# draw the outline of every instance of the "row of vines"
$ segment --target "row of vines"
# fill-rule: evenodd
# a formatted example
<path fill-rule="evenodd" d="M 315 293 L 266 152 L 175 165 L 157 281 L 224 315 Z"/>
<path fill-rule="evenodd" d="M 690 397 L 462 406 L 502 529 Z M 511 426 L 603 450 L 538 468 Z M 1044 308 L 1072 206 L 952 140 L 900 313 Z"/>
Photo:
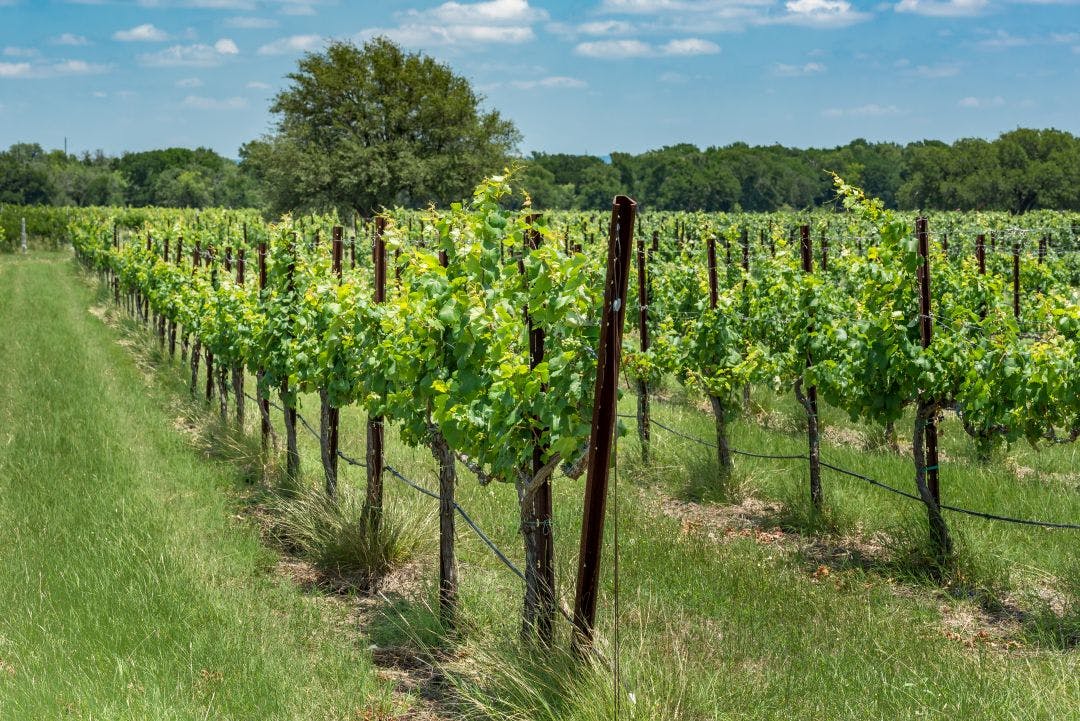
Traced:
<path fill-rule="evenodd" d="M 299 476 L 295 413 L 304 394 L 319 395 L 323 470 L 328 498 L 337 495 L 336 412 L 351 405 L 362 408 L 378 432 L 368 434 L 365 519 L 378 534 L 382 509 L 381 428 L 393 426 L 407 445 L 429 447 L 440 468 L 440 601 L 445 623 L 452 624 L 456 602 L 453 501 L 459 463 L 484 483 L 503 482 L 516 486 L 525 556 L 524 632 L 550 642 L 557 613 L 549 485 L 557 470 L 576 478 L 588 462 L 610 219 L 604 214 L 534 214 L 514 196 L 507 177 L 484 181 L 471 200 L 442 211 L 390 211 L 371 221 L 322 215 L 265 223 L 253 212 L 86 209 L 71 214 L 67 231 L 82 262 L 111 279 L 117 299 L 157 327 L 161 340 L 190 360 L 194 393 L 201 365 L 225 415 L 229 393 L 242 402 L 245 370 L 257 378 L 264 434 L 270 434 L 268 399 L 277 397 L 285 409 L 286 473 Z M 641 335 L 624 339 L 625 370 L 647 400 L 649 390 L 670 382 L 691 386 L 709 398 L 716 422 L 720 483 L 734 466 L 726 428 L 754 386 L 795 394 L 807 412 L 812 459 L 815 455 L 818 397 L 858 418 L 895 428 L 911 407 L 915 486 L 928 511 L 932 537 L 946 560 L 951 542 L 939 505 L 932 429 L 943 412 L 957 413 L 980 448 L 1010 440 L 1074 440 L 1080 432 L 1080 314 L 1076 216 L 1039 212 L 1019 219 L 997 214 L 941 214 L 930 217 L 930 233 L 916 233 L 914 219 L 889 211 L 838 179 L 838 208 L 828 212 L 765 215 L 643 214 L 636 226 L 640 280 L 615 304 L 641 310 Z M 810 496 L 815 505 L 822 499 L 812 460 Z M 1015 284 L 1022 277 L 1023 303 L 1017 308 Z"/>

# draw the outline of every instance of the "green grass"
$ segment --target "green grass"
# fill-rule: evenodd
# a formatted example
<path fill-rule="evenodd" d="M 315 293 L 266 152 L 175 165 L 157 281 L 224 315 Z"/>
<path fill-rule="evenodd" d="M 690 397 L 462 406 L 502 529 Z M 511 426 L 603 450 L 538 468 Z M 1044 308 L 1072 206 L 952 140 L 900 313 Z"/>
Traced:
<path fill-rule="evenodd" d="M 317 602 L 268 572 L 275 562 L 250 524 L 238 521 L 231 492 L 239 481 L 235 467 L 205 460 L 173 426 L 173 396 L 137 367 L 129 349 L 117 344 L 117 333 L 88 312 L 95 296 L 91 286 L 82 281 L 66 254 L 0 258 L 0 358 L 4 376 L 0 388 L 0 652 L 0 719 L 348 719 L 390 709 L 390 690 L 375 679 L 369 656 L 348 628 L 344 609 Z"/>
<path fill-rule="evenodd" d="M 205 446 L 222 460 L 199 458 L 169 421 L 187 383 L 178 363 L 137 349 L 141 371 L 112 330 L 86 314 L 90 294 L 57 255 L 48 262 L 0 262 L 7 295 L 0 302 L 10 383 L 4 387 L 0 458 L 0 498 L 0 528 L 19 528 L 16 543 L 0 546 L 4 607 L 17 610 L 0 621 L 0 656 L 16 667 L 9 679 L 0 674 L 0 717 L 53 717 L 70 702 L 85 703 L 85 717 L 201 717 L 215 692 L 208 717 L 346 718 L 355 706 L 386 701 L 386 691 L 371 685 L 369 661 L 354 649 L 371 645 L 429 652 L 449 688 L 449 715 L 462 718 L 610 720 L 616 698 L 605 666 L 576 667 L 567 657 L 522 649 L 517 642 L 521 585 L 460 522 L 461 630 L 443 638 L 434 614 L 437 524 L 431 501 L 386 475 L 387 494 L 397 513 L 420 529 L 420 589 L 389 587 L 358 643 L 341 638 L 323 605 L 264 574 L 272 559 L 247 527 L 229 522 L 241 500 L 263 497 L 256 487 L 235 495 L 237 478 L 254 477 L 243 455 Z M 730 488 L 719 489 L 713 452 L 655 429 L 652 465 L 643 467 L 630 420 L 616 468 L 619 547 L 618 654 L 614 646 L 613 513 L 607 527 L 598 645 L 621 667 L 620 719 L 1080 719 L 1080 670 L 1077 658 L 1078 532 L 1022 528 L 948 515 L 960 549 L 957 570 L 941 585 L 920 573 L 926 514 L 917 505 L 854 480 L 826 473 L 826 513 L 819 518 L 807 509 L 805 463 L 738 458 Z M 944 423 L 942 487 L 946 502 L 999 513 L 1071 521 L 1080 518 L 1074 446 L 1005 449 L 982 465 L 954 421 Z M 825 407 L 825 459 L 910 490 L 910 459 L 863 446 L 870 431 Z M 787 528 L 783 542 L 691 528 L 659 510 L 661 500 L 682 499 L 706 515 L 748 495 L 777 503 L 762 510 L 761 526 Z M 800 454 L 806 445 L 793 401 L 755 389 L 754 399 L 771 412 L 768 427 L 747 418 L 732 424 L 733 443 L 744 450 Z M 518 564 L 522 556 L 513 488 L 480 485 L 462 468 L 458 499 Z M 555 483 L 555 527 L 560 594 L 571 600 L 584 484 L 559 477 Z M 655 417 L 697 437 L 712 438 L 712 423 L 690 394 L 677 404 L 654 404 Z M 428 450 L 405 448 L 390 430 L 386 459 L 407 475 L 435 488 L 436 472 Z M 342 412 L 342 449 L 362 459 L 364 415 L 351 407 Z M 321 488 L 317 444 L 300 430 L 305 485 Z M 871 559 L 822 555 L 822 550 L 849 548 L 852 539 L 874 539 L 883 550 Z M 346 493 L 363 494 L 364 470 L 343 466 L 340 481 Z M 121 338 L 145 348 L 147 336 L 126 323 Z M 49 449 L 46 428 L 78 428 Z M 300 411 L 313 422 L 318 416 L 318 398 L 304 397 Z M 200 668 L 222 672 L 224 681 L 201 682 Z M 1020 610 L 1022 614 L 1004 625 L 984 622 Z M 256 433 L 254 404 L 248 404 L 248 435 Z M 138 676 L 142 691 L 128 689 L 128 676 Z M 170 629 L 167 636 L 146 635 L 156 625 Z M 621 411 L 632 414 L 635 399 L 626 396 Z M 32 322 L 20 310 L 38 303 Z M 1058 608 L 1039 600 L 1052 592 Z M 897 427 L 903 444 L 910 426 Z"/>

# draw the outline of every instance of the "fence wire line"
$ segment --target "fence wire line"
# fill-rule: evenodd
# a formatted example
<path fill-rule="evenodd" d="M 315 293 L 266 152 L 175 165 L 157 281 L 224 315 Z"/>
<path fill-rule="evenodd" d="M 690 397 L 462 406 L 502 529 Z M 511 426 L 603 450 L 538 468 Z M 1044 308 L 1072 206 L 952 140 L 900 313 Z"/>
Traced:
<path fill-rule="evenodd" d="M 461 505 L 454 501 L 453 506 L 464 521 L 503 564 L 524 582 L 525 575 L 483 531 L 473 520 Z M 383 469 L 408 486 L 424 495 L 437 500 L 441 499 L 440 495 L 405 476 L 391 465 L 387 464 Z M 284 413 L 284 408 L 270 399 L 258 399 L 245 391 L 245 396 L 253 401 L 267 400 L 272 407 Z M 296 411 L 296 416 L 318 441 L 321 437 L 307 422 L 300 413 Z M 339 450 L 338 455 L 349 464 L 363 467 L 367 465 L 347 456 Z M 560 611 L 572 624 L 572 620 L 560 607 Z"/>
<path fill-rule="evenodd" d="M 1062 523 L 1016 518 L 943 504 L 938 504 L 941 509 L 985 519 L 1006 522 L 1016 524 L 1059 529 L 1080 530 L 1080 524 Z M 820 460 L 820 465 L 834 471 L 863 481 L 898 495 L 921 502 L 922 498 L 889 485 L 865 475 Z M 810 460 L 807 455 L 779 455 L 759 454 L 731 447 L 731 452 L 740 455 L 758 458 L 784 460 Z M 711 448 L 717 449 L 717 445 L 709 441 L 682 433 L 650 418 L 650 423 L 659 427 L 675 435 Z M 637 418 L 623 413 L 620 417 Z"/>

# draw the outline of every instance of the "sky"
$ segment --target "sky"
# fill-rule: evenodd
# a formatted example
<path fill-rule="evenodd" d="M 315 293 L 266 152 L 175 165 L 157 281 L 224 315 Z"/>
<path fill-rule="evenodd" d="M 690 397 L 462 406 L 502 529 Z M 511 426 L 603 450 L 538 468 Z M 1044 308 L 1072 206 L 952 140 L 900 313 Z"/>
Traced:
<path fill-rule="evenodd" d="M 269 105 L 304 52 L 317 52 L 330 40 L 364 41 L 379 34 L 440 60 L 468 79 L 490 108 L 513 120 L 523 135 L 520 151 L 585 153 L 638 152 L 684 142 L 706 147 L 740 142 L 828 148 L 857 138 L 897 141 L 991 137 L 1017 127 L 1053 127 L 1080 134 L 1080 0 L 381 0 L 373 3 L 324 0 L 0 0 L 0 148 L 21 141 L 77 152 L 102 150 L 109 154 L 174 146 L 206 146 L 235 159 L 242 144 L 274 129 Z"/>

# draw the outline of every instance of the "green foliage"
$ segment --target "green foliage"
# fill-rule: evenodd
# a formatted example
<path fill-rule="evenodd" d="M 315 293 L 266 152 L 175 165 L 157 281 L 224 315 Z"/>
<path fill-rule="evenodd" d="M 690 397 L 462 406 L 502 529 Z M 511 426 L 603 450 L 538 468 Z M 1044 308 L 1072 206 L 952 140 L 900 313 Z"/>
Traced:
<path fill-rule="evenodd" d="M 406 53 L 386 38 L 378 37 L 359 47 L 347 42 L 332 42 L 324 52 L 307 54 L 289 77 L 293 84 L 277 96 L 270 110 L 280 116 L 275 133 L 241 148 L 242 164 L 266 184 L 270 205 L 274 211 L 351 209 L 367 215 L 393 205 L 421 206 L 433 201 L 444 205 L 467 194 L 484 175 L 499 169 L 519 138 L 513 124 L 494 111 L 482 111 L 479 99 L 465 79 L 453 73 L 449 67 L 421 54 Z"/>

